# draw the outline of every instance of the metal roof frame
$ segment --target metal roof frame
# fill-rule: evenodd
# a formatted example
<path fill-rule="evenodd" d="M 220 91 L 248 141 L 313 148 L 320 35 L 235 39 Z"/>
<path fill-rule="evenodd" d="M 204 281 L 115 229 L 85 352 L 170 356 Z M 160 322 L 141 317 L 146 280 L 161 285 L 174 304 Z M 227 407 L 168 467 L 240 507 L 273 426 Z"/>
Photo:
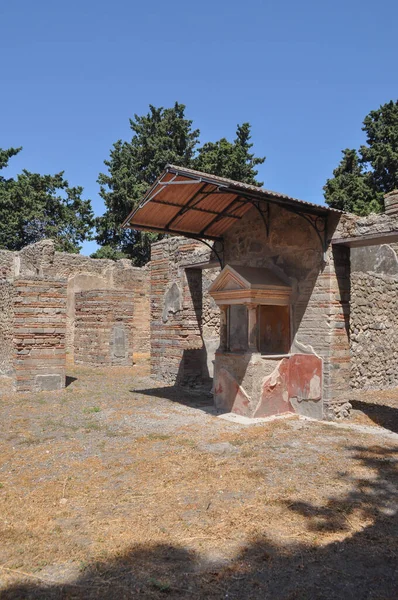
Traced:
<path fill-rule="evenodd" d="M 169 164 L 147 192 L 137 208 L 132 211 L 122 224 L 125 228 L 130 227 L 140 230 L 148 230 L 162 233 L 180 235 L 201 240 L 205 239 L 222 242 L 224 235 L 214 235 L 206 232 L 224 219 L 239 220 L 243 217 L 244 206 L 248 204 L 255 207 L 263 220 L 268 236 L 270 223 L 269 216 L 270 205 L 274 204 L 305 219 L 312 227 L 316 233 L 325 252 L 327 245 L 327 219 L 329 214 L 343 214 L 339 210 L 314 204 L 285 195 L 248 184 Z M 179 208 L 178 212 L 160 224 L 147 224 L 138 222 L 140 213 L 148 204 Z M 198 213 L 198 219 L 200 214 L 212 215 L 212 219 L 196 232 L 191 231 L 172 225 L 190 211 Z M 174 186 L 176 190 L 181 186 L 199 186 L 184 204 L 170 200 L 165 200 L 158 197 L 162 192 Z M 214 209 L 198 205 L 210 196 L 219 196 L 221 195 L 234 196 L 222 210 Z M 168 174 L 172 175 L 171 179 L 163 180 Z M 233 214 L 240 209 L 242 214 Z M 177 180 L 178 177 L 184 177 L 184 180 Z M 213 189 L 205 189 L 213 185 Z"/>

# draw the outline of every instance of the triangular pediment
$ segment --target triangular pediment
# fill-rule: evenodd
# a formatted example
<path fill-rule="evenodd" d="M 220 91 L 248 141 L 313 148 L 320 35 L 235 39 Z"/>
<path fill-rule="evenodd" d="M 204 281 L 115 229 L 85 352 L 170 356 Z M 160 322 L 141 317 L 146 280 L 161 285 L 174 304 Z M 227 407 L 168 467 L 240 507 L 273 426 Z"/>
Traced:
<path fill-rule="evenodd" d="M 231 265 L 226 265 L 210 287 L 209 293 L 225 290 L 248 289 L 262 289 L 277 288 L 290 290 L 290 286 L 273 272 L 269 269 L 263 268 L 247 267 Z"/>
<path fill-rule="evenodd" d="M 211 286 L 209 290 L 210 293 L 215 291 L 230 290 L 235 290 L 246 289 L 247 285 L 243 278 L 238 275 L 228 264 L 218 276 Z"/>
<path fill-rule="evenodd" d="M 291 287 L 270 269 L 227 265 L 224 268 L 209 288 L 209 292 L 218 305 L 225 304 L 237 303 L 244 304 L 252 303 L 263 304 L 288 304 L 291 292 Z"/>

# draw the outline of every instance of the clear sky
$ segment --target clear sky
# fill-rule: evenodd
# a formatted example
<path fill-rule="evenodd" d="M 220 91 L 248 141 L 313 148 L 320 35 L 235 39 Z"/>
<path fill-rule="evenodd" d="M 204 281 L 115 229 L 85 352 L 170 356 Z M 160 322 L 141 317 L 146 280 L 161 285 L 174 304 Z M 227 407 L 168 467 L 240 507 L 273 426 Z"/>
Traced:
<path fill-rule="evenodd" d="M 0 48 L 1 52 L 0 91 L 0 147 L 23 146 L 23 152 L 13 159 L 8 173 L 12 175 L 23 168 L 42 173 L 52 173 L 64 170 L 70 185 L 84 185 L 84 197 L 91 198 L 95 214 L 102 214 L 103 208 L 96 180 L 113 143 L 118 139 L 130 139 L 129 117 L 147 112 L 148 104 L 169 107 L 176 101 L 186 104 L 188 116 L 201 131 L 202 141 L 234 137 L 237 123 L 251 122 L 256 154 L 268 156 L 258 173 L 265 187 L 316 203 L 323 203 L 322 187 L 339 161 L 341 150 L 346 147 L 358 147 L 364 140 L 360 125 L 369 111 L 398 96 L 398 47 L 397 40 L 398 2 L 394 0 L 288 0 L 282 1 L 248 0 L 153 1 L 115 0 L 1 0 L 0 5 Z M 93 251 L 95 243 L 84 245 L 83 254 Z"/>

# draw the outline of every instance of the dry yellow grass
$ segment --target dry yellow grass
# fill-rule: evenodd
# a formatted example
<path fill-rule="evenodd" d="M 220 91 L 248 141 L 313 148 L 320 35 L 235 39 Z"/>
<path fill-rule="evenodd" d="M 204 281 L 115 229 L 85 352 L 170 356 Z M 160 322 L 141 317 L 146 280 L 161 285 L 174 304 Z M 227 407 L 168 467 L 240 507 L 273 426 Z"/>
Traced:
<path fill-rule="evenodd" d="M 4 386 L 1 402 L 0 539 L 0 578 L 3 597 L 120 598 L 174 596 L 253 598 L 273 597 L 277 598 L 340 597 L 343 571 L 353 571 L 358 586 L 367 574 L 366 559 L 360 571 L 347 563 L 347 553 L 398 552 L 393 539 L 395 516 L 393 509 L 397 444 L 387 437 L 347 431 L 319 423 L 303 423 L 296 420 L 277 421 L 247 428 L 230 424 L 202 411 L 205 403 L 187 398 L 175 391 L 176 400 L 145 394 L 131 391 L 151 386 L 145 366 L 132 369 L 100 370 L 78 368 L 69 373 L 78 379 L 60 393 L 43 393 L 28 397 L 15 396 Z M 379 598 L 390 598 L 393 581 L 388 562 L 383 554 L 385 586 L 373 582 Z M 316 572 L 334 584 L 337 596 L 330 593 L 330 585 L 320 585 Z M 339 548 L 344 549 L 346 556 L 336 563 Z M 366 533 L 371 532 L 376 543 L 367 541 Z M 295 582 L 298 573 L 303 580 L 302 588 Z M 378 539 L 389 540 L 384 549 Z"/>

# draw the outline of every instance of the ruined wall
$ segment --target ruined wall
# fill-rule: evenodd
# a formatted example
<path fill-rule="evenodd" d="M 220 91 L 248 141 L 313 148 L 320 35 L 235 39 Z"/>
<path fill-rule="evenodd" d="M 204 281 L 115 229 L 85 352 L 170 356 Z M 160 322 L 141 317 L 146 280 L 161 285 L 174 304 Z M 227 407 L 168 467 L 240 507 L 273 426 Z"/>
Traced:
<path fill-rule="evenodd" d="M 149 268 L 142 268 L 132 267 L 130 260 L 115 261 L 103 259 L 94 259 L 76 254 L 70 254 L 55 251 L 53 242 L 49 240 L 44 240 L 35 244 L 30 245 L 18 252 L 0 251 L 0 277 L 32 276 L 62 278 L 67 280 L 66 344 L 67 352 L 73 356 L 74 350 L 75 312 L 75 294 L 84 291 L 101 289 L 106 290 L 130 290 L 135 303 L 136 332 L 135 339 L 137 353 L 142 354 L 150 353 L 150 300 L 149 296 L 150 280 Z"/>
<path fill-rule="evenodd" d="M 0 250 L 0 279 L 6 278 L 10 278 L 14 275 L 15 267 L 15 253 L 5 250 Z"/>
<path fill-rule="evenodd" d="M 386 245 L 351 249 L 351 377 L 352 387 L 360 389 L 380 389 L 398 386 L 398 260 L 397 255 L 392 246 Z"/>
<path fill-rule="evenodd" d="M 12 280 L 0 279 L 0 375 L 11 375 L 13 370 L 13 344 L 14 322 L 14 288 Z"/>
<path fill-rule="evenodd" d="M 75 362 L 99 366 L 100 365 L 110 366 L 119 365 L 129 366 L 133 364 L 133 346 L 134 334 L 133 299 L 130 291 L 111 290 L 91 290 L 93 291 L 80 292 L 76 294 L 75 358 Z"/>
<path fill-rule="evenodd" d="M 347 416 L 349 407 L 347 400 L 349 389 L 349 262 L 346 248 L 336 250 L 329 247 L 324 257 L 320 241 L 311 225 L 300 216 L 290 213 L 279 207 L 270 206 L 270 233 L 267 239 L 264 223 L 258 217 L 258 213 L 253 209 L 225 234 L 225 264 L 232 264 L 269 268 L 292 287 L 292 340 L 291 351 L 301 353 L 314 353 L 323 359 L 323 391 L 324 415 L 328 418 L 340 418 Z M 331 237 L 337 223 L 330 219 L 328 236 Z"/>
<path fill-rule="evenodd" d="M 219 338 L 219 310 L 207 292 L 211 282 L 218 273 L 220 269 L 184 269 L 185 265 L 212 261 L 210 249 L 200 242 L 180 237 L 174 237 L 162 240 L 152 245 L 151 262 L 151 368 L 154 375 L 169 384 L 177 384 L 194 386 L 211 385 L 214 354 Z"/>
<path fill-rule="evenodd" d="M 13 352 L 14 384 L 16 391 L 34 391 L 59 389 L 65 386 L 65 345 L 66 323 L 66 281 L 49 278 L 44 279 L 39 277 L 20 277 L 15 279 L 13 283 L 14 291 L 13 299 L 14 309 Z"/>

